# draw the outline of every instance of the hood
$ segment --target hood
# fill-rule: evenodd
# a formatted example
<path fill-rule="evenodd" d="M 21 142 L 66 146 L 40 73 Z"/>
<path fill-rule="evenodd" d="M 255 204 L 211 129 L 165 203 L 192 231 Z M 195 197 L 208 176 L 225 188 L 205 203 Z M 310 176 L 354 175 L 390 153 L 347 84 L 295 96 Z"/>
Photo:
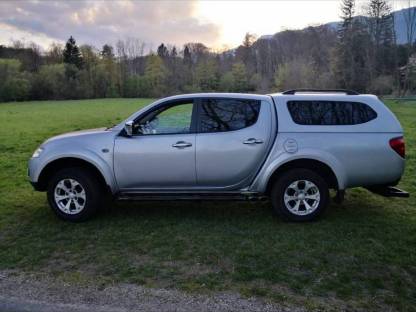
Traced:
<path fill-rule="evenodd" d="M 57 140 L 63 139 L 76 138 L 86 136 L 101 134 L 106 133 L 112 130 L 106 130 L 106 128 L 99 128 L 95 129 L 91 129 L 78 131 L 70 132 L 58 135 L 50 138 L 43 143 L 48 143 Z"/>

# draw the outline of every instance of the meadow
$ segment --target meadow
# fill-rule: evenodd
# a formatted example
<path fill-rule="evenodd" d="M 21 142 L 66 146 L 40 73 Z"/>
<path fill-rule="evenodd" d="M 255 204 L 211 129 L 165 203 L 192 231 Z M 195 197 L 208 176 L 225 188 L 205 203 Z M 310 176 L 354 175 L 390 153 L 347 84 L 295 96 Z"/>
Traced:
<path fill-rule="evenodd" d="M 255 296 L 290 306 L 302 305 L 308 309 L 331 310 L 346 309 L 416 311 L 416 102 L 388 101 L 389 106 L 399 118 L 404 128 L 407 147 L 407 166 L 405 175 L 399 186 L 412 194 L 409 199 L 387 199 L 360 189 L 348 190 L 345 202 L 339 205 L 332 203 L 324 217 L 318 222 L 303 224 L 286 223 L 272 216 L 269 203 L 175 202 L 118 203 L 103 211 L 94 219 L 78 225 L 58 220 L 48 207 L 44 193 L 34 192 L 26 177 L 28 159 L 39 144 L 50 136 L 76 130 L 109 126 L 122 120 L 151 101 L 150 99 L 104 99 L 98 100 L 22 102 L 0 104 L 0 269 L 20 274 L 27 272 L 82 286 L 92 284 L 104 287 L 111 284 L 125 282 L 160 288 L 176 288 L 187 292 L 208 293 L 226 291 L 234 291 L 248 297 Z"/>

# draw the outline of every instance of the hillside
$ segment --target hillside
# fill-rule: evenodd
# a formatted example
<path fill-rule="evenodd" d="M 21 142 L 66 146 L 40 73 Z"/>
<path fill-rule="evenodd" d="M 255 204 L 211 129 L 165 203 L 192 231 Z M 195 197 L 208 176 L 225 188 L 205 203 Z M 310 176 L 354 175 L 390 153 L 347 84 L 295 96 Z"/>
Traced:
<path fill-rule="evenodd" d="M 393 13 L 395 22 L 395 28 L 397 39 L 397 43 L 399 44 L 403 44 L 407 42 L 407 34 L 405 18 L 405 14 L 410 10 L 416 10 L 416 6 L 411 8 L 403 9 L 398 11 L 394 11 Z M 323 25 L 328 26 L 329 26 L 334 29 L 337 29 L 339 24 L 340 24 L 340 21 L 335 21 Z M 263 35 L 258 38 L 264 40 L 272 39 L 277 33 L 273 35 Z M 356 17 L 365 19 L 367 17 L 361 16 Z"/>

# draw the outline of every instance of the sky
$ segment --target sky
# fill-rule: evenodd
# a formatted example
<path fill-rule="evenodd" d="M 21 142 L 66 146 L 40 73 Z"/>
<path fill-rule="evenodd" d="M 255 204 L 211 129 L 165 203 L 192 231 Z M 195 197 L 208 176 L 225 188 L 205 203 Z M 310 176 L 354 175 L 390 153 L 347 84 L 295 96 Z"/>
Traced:
<path fill-rule="evenodd" d="M 247 31 L 258 36 L 273 34 L 284 29 L 299 29 L 311 25 L 316 25 L 339 20 L 340 0 L 318 0 L 232 1 L 208 0 L 202 1 L 126 0 L 111 1 L 107 0 L 74 0 L 62 1 L 40 0 L 0 0 L 0 44 L 9 44 L 14 40 L 21 40 L 27 44 L 33 41 L 45 49 L 53 42 L 64 43 L 71 35 L 76 39 L 78 44 L 91 44 L 99 48 L 106 43 L 114 45 L 118 39 L 134 38 L 146 43 L 146 50 L 155 50 L 160 43 L 180 46 L 188 42 L 200 42 L 215 50 L 237 47 Z M 395 11 L 408 5 L 408 0 L 392 0 L 391 5 Z M 364 0 L 357 0 L 358 11 L 364 4 Z M 415 0 L 410 0 L 414 6 Z"/>

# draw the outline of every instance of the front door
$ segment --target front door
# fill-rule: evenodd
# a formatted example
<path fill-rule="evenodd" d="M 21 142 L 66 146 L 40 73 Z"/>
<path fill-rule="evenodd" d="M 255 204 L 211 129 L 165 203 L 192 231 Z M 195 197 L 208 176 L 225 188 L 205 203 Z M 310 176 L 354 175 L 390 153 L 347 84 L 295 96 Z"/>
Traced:
<path fill-rule="evenodd" d="M 115 142 L 114 155 L 114 166 L 115 174 L 119 187 L 122 191 L 131 190 L 153 190 L 185 188 L 195 186 L 196 182 L 195 157 L 195 134 L 193 120 L 194 105 L 193 100 L 185 100 L 181 101 L 170 102 L 160 106 L 135 120 L 133 127 L 133 137 L 118 136 Z"/>
<path fill-rule="evenodd" d="M 210 188 L 239 188 L 248 184 L 253 178 L 265 159 L 271 135 L 272 110 L 269 103 L 265 101 L 244 99 L 218 98 L 208 98 L 200 101 L 198 111 L 198 133 L 196 137 L 196 159 L 197 183 L 199 187 Z"/>

